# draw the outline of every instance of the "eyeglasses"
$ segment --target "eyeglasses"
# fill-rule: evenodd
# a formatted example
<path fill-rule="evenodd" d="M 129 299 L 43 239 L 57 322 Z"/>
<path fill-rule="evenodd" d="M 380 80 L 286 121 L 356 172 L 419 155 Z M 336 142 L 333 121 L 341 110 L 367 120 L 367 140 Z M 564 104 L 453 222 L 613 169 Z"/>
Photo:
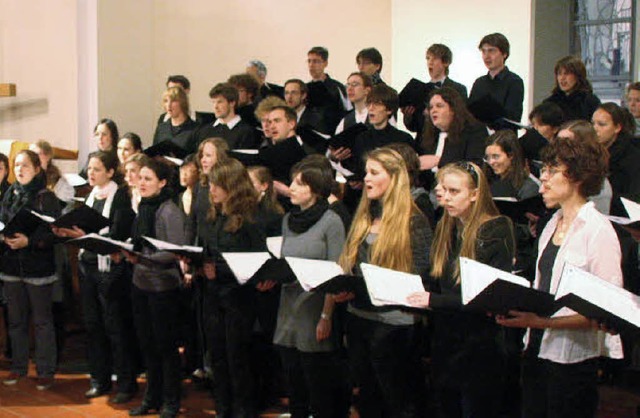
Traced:
<path fill-rule="evenodd" d="M 455 163 L 457 167 L 461 168 L 468 172 L 468 173 L 472 178 L 475 184 L 478 185 L 478 174 L 476 170 L 475 169 L 474 165 L 467 161 L 460 161 L 456 163 Z"/>
<path fill-rule="evenodd" d="M 563 173 L 567 170 L 564 170 L 558 167 L 548 166 L 543 166 L 540 171 L 540 176 L 546 175 L 549 177 L 551 177 L 559 173 Z"/>

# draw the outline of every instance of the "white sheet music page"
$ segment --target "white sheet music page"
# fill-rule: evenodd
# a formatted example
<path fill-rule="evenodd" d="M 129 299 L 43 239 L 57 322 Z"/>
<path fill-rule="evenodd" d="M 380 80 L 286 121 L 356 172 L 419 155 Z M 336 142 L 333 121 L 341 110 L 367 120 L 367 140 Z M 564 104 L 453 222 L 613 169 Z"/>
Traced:
<path fill-rule="evenodd" d="M 425 290 L 420 276 L 381 267 L 370 264 L 362 263 L 360 265 L 372 304 L 376 306 L 393 305 L 399 305 L 410 306 L 407 301 L 408 296 L 416 292 L 424 292 Z"/>
<path fill-rule="evenodd" d="M 255 274 L 266 261 L 271 258 L 270 254 L 266 252 L 229 252 L 225 253 L 222 253 L 222 256 L 227 263 L 240 284 L 244 284 L 255 275 Z"/>
<path fill-rule="evenodd" d="M 529 288 L 530 284 L 526 279 L 493 267 L 465 257 L 460 257 L 460 268 L 461 280 L 462 302 L 466 305 L 487 287 L 497 279 L 503 280 Z"/>
<path fill-rule="evenodd" d="M 342 268 L 334 261 L 308 259 L 293 257 L 285 257 L 285 259 L 296 276 L 302 287 L 305 291 L 309 291 L 317 287 L 335 277 L 343 274 Z"/>
<path fill-rule="evenodd" d="M 277 236 L 275 237 L 268 237 L 266 240 L 266 244 L 269 251 L 277 258 L 281 258 L 281 250 L 283 241 L 283 237 L 281 236 Z"/>
<path fill-rule="evenodd" d="M 575 295 L 639 327 L 640 327 L 640 297 L 622 288 L 604 280 L 575 266 L 569 264 L 565 264 L 556 295 L 556 300 L 570 293 Z"/>

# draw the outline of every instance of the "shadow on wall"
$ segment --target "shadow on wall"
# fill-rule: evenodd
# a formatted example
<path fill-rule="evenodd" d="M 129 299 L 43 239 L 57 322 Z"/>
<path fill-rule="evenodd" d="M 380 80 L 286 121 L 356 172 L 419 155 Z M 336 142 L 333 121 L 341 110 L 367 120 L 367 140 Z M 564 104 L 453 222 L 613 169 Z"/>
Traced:
<path fill-rule="evenodd" d="M 0 100 L 0 123 L 5 123 L 18 121 L 49 113 L 49 103 L 47 98 L 38 98 L 36 99 L 14 101 L 9 99 L 10 103 L 3 104 Z"/>

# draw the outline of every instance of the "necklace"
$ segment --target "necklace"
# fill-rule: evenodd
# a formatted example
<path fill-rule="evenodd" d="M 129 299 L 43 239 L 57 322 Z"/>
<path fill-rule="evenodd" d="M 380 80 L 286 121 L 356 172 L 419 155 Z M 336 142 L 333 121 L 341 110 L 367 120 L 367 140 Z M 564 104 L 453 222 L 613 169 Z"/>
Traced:
<path fill-rule="evenodd" d="M 565 218 L 563 217 L 559 219 L 558 226 L 557 236 L 560 241 L 563 241 L 567 231 L 568 227 L 565 223 Z"/>

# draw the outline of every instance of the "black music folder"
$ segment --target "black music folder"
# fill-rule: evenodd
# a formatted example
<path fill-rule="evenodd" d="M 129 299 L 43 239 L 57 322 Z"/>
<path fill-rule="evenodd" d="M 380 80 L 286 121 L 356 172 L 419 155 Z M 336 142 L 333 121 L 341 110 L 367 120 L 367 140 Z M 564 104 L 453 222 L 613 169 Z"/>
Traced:
<path fill-rule="evenodd" d="M 528 280 L 464 257 L 460 257 L 460 266 L 462 297 L 462 302 L 466 309 L 497 314 L 506 314 L 511 310 L 537 313 L 542 316 L 549 316 L 559 308 L 555 301 L 554 295 L 531 288 Z"/>
<path fill-rule="evenodd" d="M 91 233 L 84 236 L 66 241 L 65 244 L 69 245 L 73 245 L 100 255 L 107 255 L 120 252 L 123 250 L 133 253 L 133 244 L 111 239 L 94 233 Z"/>
<path fill-rule="evenodd" d="M 188 151 L 176 144 L 170 140 L 164 140 L 145 149 L 143 152 L 150 157 L 163 156 L 175 157 L 179 159 L 184 159 L 189 153 Z"/>
<path fill-rule="evenodd" d="M 415 78 L 412 78 L 399 93 L 399 107 L 413 106 L 417 108 L 424 108 L 430 92 L 433 89 L 429 89 L 428 84 L 421 81 Z"/>
<path fill-rule="evenodd" d="M 332 148 L 336 149 L 342 147 L 350 149 L 353 149 L 355 142 L 356 138 L 362 133 L 369 129 L 364 123 L 358 123 L 353 125 L 346 129 L 342 132 L 332 137 L 328 141 L 328 145 Z"/>
<path fill-rule="evenodd" d="M 330 136 L 322 133 L 307 126 L 297 127 L 296 132 L 300 137 L 303 143 L 307 145 L 317 152 L 324 155 L 328 148 L 329 144 L 328 140 Z"/>
<path fill-rule="evenodd" d="M 71 229 L 76 226 L 84 231 L 88 234 L 98 232 L 105 227 L 109 227 L 111 223 L 110 220 L 94 209 L 86 205 L 81 205 L 69 212 L 63 215 L 54 221 L 51 225 L 61 228 L 66 228 Z"/>
<path fill-rule="evenodd" d="M 526 224 L 528 220 L 525 215 L 528 212 L 535 215 L 539 215 L 545 212 L 546 208 L 543 201 L 542 196 L 539 194 L 530 198 L 519 200 L 509 197 L 494 197 L 493 200 L 501 214 L 506 216 L 516 223 Z"/>
<path fill-rule="evenodd" d="M 603 324 L 608 328 L 623 333 L 640 334 L 640 296 L 634 294 L 621 287 L 615 285 L 572 265 L 566 264 L 564 268 L 556 294 L 557 302 L 560 306 L 565 306 L 582 315 Z"/>
<path fill-rule="evenodd" d="M 20 233 L 29 236 L 40 226 L 44 224 L 49 224 L 55 220 L 51 217 L 46 216 L 25 208 L 20 209 L 6 225 L 0 225 L 0 233 L 8 237 Z"/>

